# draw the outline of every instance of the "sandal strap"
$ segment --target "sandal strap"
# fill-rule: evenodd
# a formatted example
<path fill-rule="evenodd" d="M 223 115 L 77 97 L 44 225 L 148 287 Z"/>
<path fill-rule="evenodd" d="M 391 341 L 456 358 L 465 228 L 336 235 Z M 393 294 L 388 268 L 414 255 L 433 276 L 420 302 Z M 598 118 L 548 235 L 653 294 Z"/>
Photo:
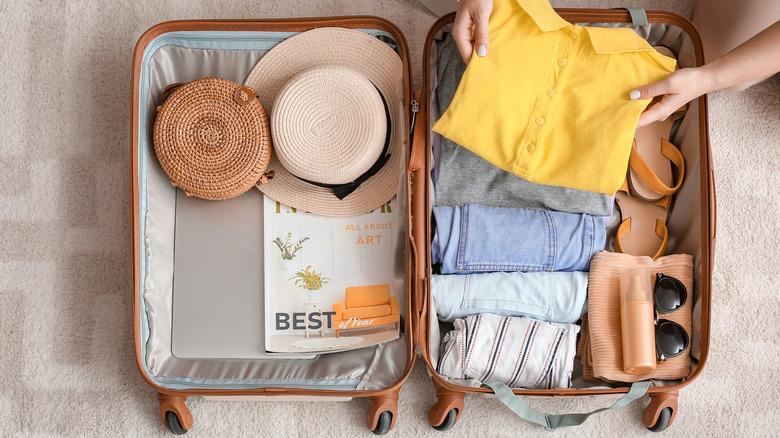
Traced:
<path fill-rule="evenodd" d="M 668 230 L 664 222 L 657 220 L 656 223 L 655 232 L 662 240 L 661 246 L 651 258 L 655 259 L 661 256 L 666 252 L 668 245 Z M 618 227 L 616 237 L 614 241 L 614 248 L 615 252 L 625 253 L 622 244 L 622 239 L 631 231 L 631 218 L 629 217 L 624 220 Z"/>
<path fill-rule="evenodd" d="M 685 115 L 688 109 L 689 104 L 685 103 L 679 108 L 673 112 L 670 116 L 672 123 L 674 123 Z"/>
<path fill-rule="evenodd" d="M 632 150 L 629 159 L 629 165 L 646 184 L 657 193 L 663 195 L 669 195 L 673 194 L 679 189 L 684 178 L 684 159 L 680 151 L 671 143 L 665 139 L 661 139 L 661 153 L 665 156 L 677 167 L 679 174 L 677 182 L 672 188 L 663 183 L 647 164 L 638 152 L 635 141 L 632 145 Z"/>

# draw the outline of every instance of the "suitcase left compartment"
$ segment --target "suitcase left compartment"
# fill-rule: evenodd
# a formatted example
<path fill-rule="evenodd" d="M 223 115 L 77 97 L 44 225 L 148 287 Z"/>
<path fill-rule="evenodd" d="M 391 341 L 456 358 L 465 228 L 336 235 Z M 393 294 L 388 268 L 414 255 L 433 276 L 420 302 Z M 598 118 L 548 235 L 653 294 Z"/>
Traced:
<path fill-rule="evenodd" d="M 411 274 L 414 261 L 409 238 L 409 126 L 412 116 L 409 57 L 405 37 L 395 25 L 377 17 L 335 17 L 313 19 L 238 21 L 201 20 L 168 22 L 152 27 L 139 38 L 133 58 L 132 167 L 133 328 L 136 363 L 143 379 L 157 391 L 161 419 L 173 434 L 183 434 L 193 427 L 193 417 L 185 403 L 187 397 L 325 401 L 367 397 L 370 401 L 365 425 L 377 435 L 390 431 L 396 422 L 399 388 L 413 368 Z M 393 68 L 376 64 L 375 59 L 350 44 L 364 44 L 389 56 Z M 336 49 L 306 56 L 304 48 L 323 44 Z M 321 149 L 300 151 L 299 145 L 319 144 Z M 278 149 L 271 141 L 273 129 L 279 130 Z M 318 142 L 323 138 L 338 139 L 331 144 Z"/>

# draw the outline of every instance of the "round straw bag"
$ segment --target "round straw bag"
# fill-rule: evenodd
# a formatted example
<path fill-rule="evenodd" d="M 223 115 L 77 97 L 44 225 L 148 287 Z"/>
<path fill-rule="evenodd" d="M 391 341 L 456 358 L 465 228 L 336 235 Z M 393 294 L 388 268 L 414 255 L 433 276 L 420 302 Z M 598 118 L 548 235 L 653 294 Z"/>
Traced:
<path fill-rule="evenodd" d="M 219 78 L 204 78 L 185 84 L 172 84 L 163 92 L 163 105 L 159 107 L 154 127 L 154 149 L 160 163 L 173 185 L 182 189 L 187 195 L 212 200 L 228 199 L 242 194 L 257 184 L 264 184 L 271 175 L 263 175 L 269 163 L 271 146 L 268 116 L 252 88 Z"/>

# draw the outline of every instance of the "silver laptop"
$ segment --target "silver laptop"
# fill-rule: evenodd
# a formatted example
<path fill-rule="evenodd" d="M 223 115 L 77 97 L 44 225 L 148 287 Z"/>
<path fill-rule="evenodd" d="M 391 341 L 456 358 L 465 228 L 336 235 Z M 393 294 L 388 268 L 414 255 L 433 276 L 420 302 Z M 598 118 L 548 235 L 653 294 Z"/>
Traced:
<path fill-rule="evenodd" d="M 308 359 L 317 355 L 294 355 L 266 354 L 264 346 L 263 249 L 263 196 L 255 189 L 231 200 L 209 201 L 187 196 L 177 188 L 174 248 L 172 354 L 178 358 L 241 359 Z"/>

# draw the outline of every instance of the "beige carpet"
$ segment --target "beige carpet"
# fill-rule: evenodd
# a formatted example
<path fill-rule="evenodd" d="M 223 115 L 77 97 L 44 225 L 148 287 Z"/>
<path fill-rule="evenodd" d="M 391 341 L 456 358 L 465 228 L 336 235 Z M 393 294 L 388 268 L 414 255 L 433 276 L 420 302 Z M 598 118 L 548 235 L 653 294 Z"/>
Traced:
<path fill-rule="evenodd" d="M 421 59 L 424 36 L 436 18 L 414 0 L 328 0 L 310 1 L 206 0 L 66 1 L 43 0 L 18 2 L 0 1 L 0 81 L 0 308 L 0 437 L 78 437 L 169 436 L 158 416 L 154 391 L 140 378 L 133 358 L 131 316 L 130 160 L 130 67 L 134 44 L 143 31 L 161 21 L 186 18 L 252 18 L 362 14 L 380 15 L 398 24 L 407 36 L 414 60 Z M 702 376 L 681 392 L 678 417 L 665 436 L 774 436 L 779 419 L 777 381 L 780 377 L 780 261 L 780 224 L 776 216 L 780 208 L 780 127 L 780 81 L 777 77 L 740 94 L 714 93 L 710 99 L 710 121 L 718 199 L 718 242 L 713 283 L 711 354 Z M 341 403 L 307 402 L 214 402 L 195 398 L 188 401 L 196 422 L 189 436 L 214 437 L 269 436 L 370 436 L 363 423 L 368 402 L 362 399 Z M 544 429 L 518 419 L 495 400 L 469 396 L 461 419 L 448 436 L 548 436 Z M 427 425 L 426 412 L 436 399 L 420 362 L 401 391 L 395 436 L 440 436 Z M 555 436 L 598 436 L 649 435 L 640 421 L 641 402 L 621 410 L 603 413 L 578 428 L 555 431 Z M 550 412 L 582 411 L 608 405 L 605 399 L 565 401 L 533 400 L 531 405 Z M 690 15 L 693 0 L 639 0 L 630 3 Z M 559 7 L 618 7 L 624 0 L 561 0 L 552 2 Z M 415 71 L 415 86 L 421 83 L 419 64 Z"/>

